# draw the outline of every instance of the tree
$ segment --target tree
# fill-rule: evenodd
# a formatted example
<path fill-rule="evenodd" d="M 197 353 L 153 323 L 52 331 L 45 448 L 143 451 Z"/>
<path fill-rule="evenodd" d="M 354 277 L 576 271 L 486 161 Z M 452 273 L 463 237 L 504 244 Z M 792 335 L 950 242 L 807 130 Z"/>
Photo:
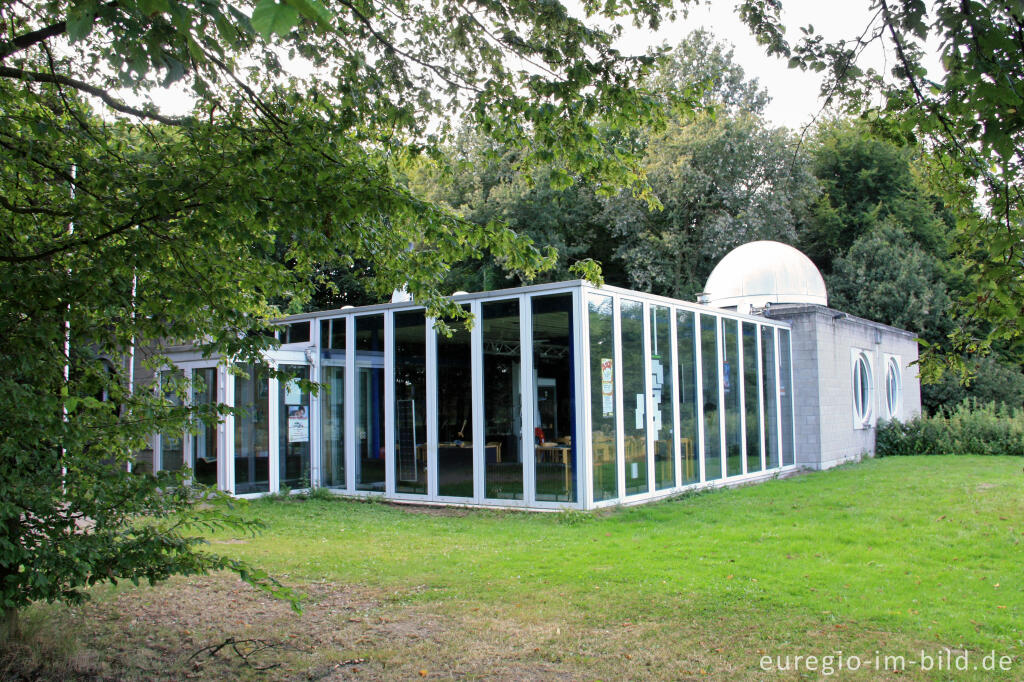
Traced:
<path fill-rule="evenodd" d="M 671 119 L 664 130 L 647 131 L 644 169 L 663 210 L 653 212 L 625 192 L 608 202 L 604 215 L 619 243 L 615 256 L 623 265 L 632 287 L 691 300 L 699 293 L 716 262 L 735 246 L 757 239 L 772 239 L 792 243 L 809 205 L 817 191 L 804 154 L 799 149 L 796 139 L 786 129 L 769 127 L 761 117 L 769 95 L 734 62 L 732 50 L 703 31 L 695 31 L 670 52 L 649 80 L 654 93 L 672 93 L 702 82 L 706 87 L 700 98 L 704 110 Z"/>
<path fill-rule="evenodd" d="M 961 351 L 984 353 L 999 344 L 1020 345 L 1024 312 L 1019 303 L 1024 293 L 1024 224 L 1021 219 L 1022 163 L 1020 152 L 1024 138 L 1024 64 L 1020 58 L 1024 43 L 1024 7 L 1016 1 L 984 2 L 953 0 L 874 0 L 872 21 L 851 39 L 829 43 L 808 26 L 798 43 L 789 45 L 779 19 L 779 0 L 745 0 L 739 13 L 770 53 L 788 58 L 791 67 L 826 72 L 822 93 L 828 102 L 842 102 L 850 112 L 860 114 L 889 136 L 923 145 L 934 158 L 932 180 L 957 215 L 955 247 L 966 263 L 970 287 L 954 308 L 960 324 L 952 338 L 950 364 L 958 365 Z M 857 64 L 860 54 L 871 43 L 882 43 L 895 57 L 889 73 L 878 73 Z M 940 72 L 928 72 L 929 43 L 939 45 Z"/>
<path fill-rule="evenodd" d="M 768 94 L 734 62 L 732 50 L 705 31 L 694 31 L 666 55 L 643 84 L 652 97 L 667 104 L 680 96 L 694 104 L 698 111 L 674 111 L 666 124 L 631 130 L 602 127 L 602 144 L 611 149 L 624 142 L 646 151 L 641 166 L 658 206 L 628 191 L 610 193 L 595 179 L 579 174 L 569 186 L 559 182 L 558 168 L 545 164 L 528 177 L 514 173 L 516 153 L 480 133 L 466 133 L 452 153 L 469 159 L 450 185 L 442 186 L 437 176 L 427 173 L 417 181 L 435 189 L 436 197 L 476 223 L 501 220 L 538 243 L 557 246 L 557 262 L 547 276 L 560 279 L 573 274 L 572 265 L 591 260 L 601 263 L 603 277 L 609 283 L 690 299 L 700 292 L 715 263 L 730 249 L 750 239 L 773 238 L 791 242 L 815 190 L 806 159 L 786 130 L 769 128 L 761 117 Z M 468 265 L 454 288 L 489 287 L 518 283 L 513 272 L 508 280 L 498 272 L 497 263 L 483 259 Z"/>
<path fill-rule="evenodd" d="M 424 157 L 444 166 L 443 143 L 452 139 L 453 122 L 464 116 L 503 145 L 520 150 L 518 164 L 552 163 L 559 173 L 581 173 L 614 187 L 629 185 L 643 193 L 636 154 L 626 147 L 609 154 L 595 127 L 657 120 L 663 103 L 633 88 L 654 58 L 625 59 L 611 47 L 612 35 L 571 16 L 560 3 L 478 0 L 467 3 L 433 3 L 295 0 L 228 3 L 220 0 L 49 0 L 40 4 L 9 0 L 0 4 L 0 336 L 0 603 L 10 619 L 31 600 L 79 600 L 95 582 L 165 578 L 173 574 L 232 568 L 269 590 L 277 587 L 265 575 L 201 550 L 197 526 L 238 521 L 192 505 L 195 496 L 172 474 L 129 475 L 125 469 L 153 431 L 174 434 L 224 416 L 227 408 L 189 406 L 189 388 L 169 375 L 156 391 L 132 390 L 129 352 L 143 342 L 156 344 L 144 363 L 154 371 L 164 365 L 160 344 L 187 341 L 240 363 L 257 362 L 274 340 L 262 332 L 280 312 L 301 308 L 333 272 L 372 272 L 371 292 L 386 292 L 403 283 L 433 314 L 461 314 L 444 297 L 443 281 L 454 263 L 483 252 L 527 278 L 550 264 L 553 258 L 501 224 L 473 224 L 409 190 L 403 171 Z M 585 12 L 657 26 L 663 0 L 588 3 Z M 195 101 L 187 116 L 168 116 L 151 103 L 148 93 L 173 84 Z"/>

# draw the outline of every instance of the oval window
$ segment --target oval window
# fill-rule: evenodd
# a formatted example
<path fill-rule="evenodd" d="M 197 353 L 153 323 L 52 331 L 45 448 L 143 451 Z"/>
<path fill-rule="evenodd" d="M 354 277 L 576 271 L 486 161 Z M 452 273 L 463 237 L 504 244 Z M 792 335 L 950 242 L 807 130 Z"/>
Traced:
<path fill-rule="evenodd" d="M 887 414 L 890 419 L 894 419 L 898 416 L 901 399 L 901 395 L 900 374 L 898 361 L 894 358 L 889 358 L 887 363 L 886 380 L 886 402 Z"/>
<path fill-rule="evenodd" d="M 853 377 L 854 409 L 856 422 L 863 426 L 869 423 L 871 415 L 871 402 L 872 384 L 870 366 L 865 353 L 859 353 L 854 360 Z"/>

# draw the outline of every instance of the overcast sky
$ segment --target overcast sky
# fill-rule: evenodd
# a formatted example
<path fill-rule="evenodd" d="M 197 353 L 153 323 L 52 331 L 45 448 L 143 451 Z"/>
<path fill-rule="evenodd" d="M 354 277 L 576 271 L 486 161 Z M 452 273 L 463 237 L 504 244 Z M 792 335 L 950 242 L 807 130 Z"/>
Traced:
<path fill-rule="evenodd" d="M 808 124 L 820 111 L 820 74 L 787 68 L 785 60 L 767 56 L 735 14 L 736 0 L 712 0 L 691 8 L 688 17 L 673 23 L 666 22 L 658 32 L 627 27 L 618 47 L 627 54 L 643 54 L 651 47 L 667 42 L 673 46 L 691 31 L 703 27 L 709 30 L 717 39 L 733 45 L 735 49 L 734 60 L 743 67 L 748 78 L 757 78 L 770 95 L 771 101 L 766 110 L 766 116 L 771 123 L 796 129 Z M 828 41 L 851 38 L 860 34 L 871 20 L 870 0 L 785 0 L 783 19 L 791 45 L 801 36 L 799 29 L 809 24 Z M 184 115 L 191 107 L 190 99 L 178 88 L 150 93 L 154 100 L 165 113 Z M 862 55 L 859 65 L 863 68 L 889 69 L 883 50 L 879 48 Z M 573 0 L 563 0 L 577 13 L 580 6 Z"/>
<path fill-rule="evenodd" d="M 822 109 L 819 94 L 821 81 L 820 74 L 788 68 L 785 60 L 766 56 L 763 47 L 758 45 L 747 28 L 735 13 L 735 0 L 712 0 L 711 4 L 704 4 L 691 8 L 688 17 L 673 24 L 665 24 L 657 33 L 631 28 L 627 29 L 618 48 L 633 54 L 643 53 L 650 47 L 666 42 L 673 46 L 692 30 L 705 27 L 719 40 L 732 44 L 735 49 L 734 60 L 743 67 L 748 78 L 757 78 L 772 98 L 766 110 L 766 117 L 774 124 L 796 128 L 807 124 Z M 790 44 L 794 44 L 801 34 L 799 29 L 809 24 L 828 41 L 852 38 L 859 35 L 871 21 L 870 0 L 784 0 L 782 17 Z M 884 51 L 880 48 L 865 53 L 859 63 L 862 68 L 887 69 Z"/>

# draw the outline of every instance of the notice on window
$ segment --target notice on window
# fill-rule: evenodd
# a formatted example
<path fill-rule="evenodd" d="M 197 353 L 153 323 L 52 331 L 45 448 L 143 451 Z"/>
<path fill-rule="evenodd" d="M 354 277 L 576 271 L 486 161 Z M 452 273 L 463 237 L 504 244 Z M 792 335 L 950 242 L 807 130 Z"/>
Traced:
<path fill-rule="evenodd" d="M 291 378 L 285 384 L 285 405 L 301 405 L 303 393 L 299 385 L 299 380 L 296 378 Z"/>
<path fill-rule="evenodd" d="M 614 415 L 614 394 L 613 371 L 613 359 L 601 358 L 601 365 L 602 403 L 602 416 L 608 417 Z"/>
<path fill-rule="evenodd" d="M 309 418 L 306 406 L 288 406 L 287 431 L 287 442 L 294 443 L 309 442 Z"/>

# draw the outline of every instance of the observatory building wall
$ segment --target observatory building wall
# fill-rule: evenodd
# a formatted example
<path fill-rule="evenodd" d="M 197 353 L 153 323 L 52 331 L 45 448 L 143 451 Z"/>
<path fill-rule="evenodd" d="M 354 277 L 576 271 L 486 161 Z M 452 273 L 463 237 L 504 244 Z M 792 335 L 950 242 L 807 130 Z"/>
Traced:
<path fill-rule="evenodd" d="M 791 323 L 793 336 L 794 388 L 796 411 L 795 436 L 797 465 L 823 470 L 874 453 L 876 428 L 879 422 L 891 419 L 908 420 L 921 413 L 920 386 L 915 363 L 919 356 L 914 333 L 850 315 L 824 306 L 803 304 L 777 304 L 769 307 L 767 316 Z"/>

